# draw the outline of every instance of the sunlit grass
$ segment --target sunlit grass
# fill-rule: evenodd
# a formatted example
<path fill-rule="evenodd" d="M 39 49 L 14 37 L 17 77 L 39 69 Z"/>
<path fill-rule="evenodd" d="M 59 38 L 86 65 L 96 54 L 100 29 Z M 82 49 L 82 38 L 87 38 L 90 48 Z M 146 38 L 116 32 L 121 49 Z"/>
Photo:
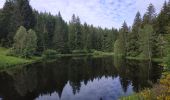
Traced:
<path fill-rule="evenodd" d="M 33 61 L 34 60 L 30 60 L 17 57 L 7 56 L 8 49 L 0 47 L 0 69 L 11 66 L 22 64 L 29 63 Z"/>

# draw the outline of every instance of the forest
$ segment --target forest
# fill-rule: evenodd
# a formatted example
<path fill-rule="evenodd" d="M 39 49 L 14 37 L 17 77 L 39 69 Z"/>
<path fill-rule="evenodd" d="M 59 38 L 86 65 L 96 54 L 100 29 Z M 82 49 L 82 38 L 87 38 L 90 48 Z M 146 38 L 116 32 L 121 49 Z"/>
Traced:
<path fill-rule="evenodd" d="M 169 95 L 170 87 L 170 76 L 169 72 L 170 68 L 170 1 L 165 1 L 161 8 L 160 12 L 156 13 L 156 9 L 152 3 L 149 4 L 144 15 L 137 11 L 133 24 L 129 27 L 125 20 L 120 29 L 114 28 L 104 28 L 100 26 L 91 25 L 87 23 L 82 22 L 78 15 L 73 14 L 69 22 L 65 21 L 62 16 L 62 13 L 58 12 L 58 14 L 54 15 L 49 12 L 41 12 L 31 7 L 30 0 L 6 0 L 2 8 L 0 8 L 0 83 L 3 82 L 1 87 L 7 87 L 12 90 L 19 91 L 16 97 L 20 98 L 24 98 L 24 96 L 30 96 L 30 92 L 29 89 L 24 91 L 24 95 L 20 96 L 20 92 L 22 95 L 22 88 L 20 84 L 24 84 L 26 88 L 28 86 L 34 89 L 42 90 L 38 92 L 34 90 L 35 96 L 38 97 L 41 91 L 46 92 L 44 88 L 49 89 L 45 87 L 47 83 L 50 88 L 50 92 L 56 90 L 51 87 L 54 82 L 59 85 L 56 80 L 51 78 L 56 78 L 65 84 L 71 84 L 73 90 L 84 91 L 79 88 L 86 79 L 85 85 L 91 82 L 95 85 L 98 81 L 102 79 L 107 81 L 109 76 L 116 84 L 115 80 L 119 79 L 121 85 L 125 88 L 123 93 L 125 94 L 128 90 L 129 86 L 133 87 L 132 91 L 139 93 L 132 96 L 133 99 L 121 99 L 124 100 L 165 100 L 165 97 Z M 30 68 L 24 67 L 15 69 L 10 69 L 9 73 L 5 71 L 1 71 L 2 69 L 11 68 L 13 66 L 25 64 Z M 160 81 L 156 87 L 156 88 L 141 91 L 141 88 L 146 88 L 151 84 L 153 84 L 159 80 Z M 43 83 L 41 88 L 37 87 L 35 88 L 32 82 L 31 82 L 34 76 L 34 81 L 37 85 L 39 81 Z M 105 56 L 114 56 L 110 58 L 91 58 L 88 56 Z M 46 62 L 44 61 L 57 59 L 56 63 Z M 67 88 L 62 84 L 59 95 L 60 93 L 60 97 L 63 89 Z M 140 96 L 147 97 L 144 99 L 135 98 Z M 7 93 L 0 88 L 0 93 Z M 61 79 L 60 75 L 64 75 L 65 79 Z M 154 96 L 150 96 L 152 92 L 156 94 Z M 31 66 L 41 66 L 36 68 Z M 122 59 L 113 59 L 117 57 Z M 7 80 L 3 81 L 5 76 Z M 92 80 L 98 80 L 96 83 Z M 10 83 L 7 86 L 5 82 Z M 67 58 L 59 58 L 61 57 L 69 57 Z M 164 75 L 164 79 L 160 77 Z M 162 92 L 164 95 L 158 94 Z M 68 82 L 70 78 L 72 81 Z M 103 82 L 105 85 L 107 82 Z M 106 91 L 104 88 L 102 91 Z M 1 100 L 1 94 L 0 99 Z"/>
<path fill-rule="evenodd" d="M 110 29 L 107 28 L 95 27 L 86 23 L 82 24 L 79 17 L 74 14 L 73 15 L 70 22 L 68 23 L 64 21 L 60 12 L 56 16 L 46 12 L 45 13 L 39 12 L 33 9 L 32 8 L 29 3 L 29 0 L 6 0 L 6 1 L 2 9 L 0 9 L 0 43 L 2 47 L 11 48 L 10 55 L 21 56 L 26 57 L 30 57 L 34 55 L 42 55 L 43 52 L 46 51 L 46 53 L 57 53 L 61 54 L 78 53 L 87 53 L 96 51 L 109 52 L 113 52 L 115 54 L 132 57 L 153 58 L 151 57 L 158 58 L 162 58 L 167 56 L 169 50 L 168 49 L 169 45 L 168 40 L 170 40 L 169 35 L 170 27 L 169 22 L 170 24 L 170 17 L 169 13 L 170 9 L 170 2 L 165 2 L 160 13 L 157 15 L 155 10 L 154 5 L 150 4 L 148 7 L 146 12 L 142 18 L 140 12 L 137 12 L 132 26 L 127 26 L 126 22 L 122 23 L 122 28 L 118 29 L 114 28 Z"/>
<path fill-rule="evenodd" d="M 137 12 L 132 26 L 127 26 L 126 22 L 123 23 L 121 28 L 119 29 L 114 28 L 110 29 L 107 28 L 95 27 L 86 23 L 82 24 L 79 17 L 74 14 L 69 22 L 64 21 L 59 11 L 56 16 L 46 12 L 45 13 L 39 12 L 32 8 L 29 3 L 29 0 L 6 0 L 6 1 L 2 9 L 0 9 L 0 43 L 2 47 L 11 48 L 9 54 L 10 55 L 18 56 L 23 57 L 30 57 L 36 55 L 40 56 L 45 52 L 46 54 L 55 53 L 59 54 L 80 53 L 87 53 L 96 51 L 109 52 L 114 52 L 114 54 L 132 57 L 149 58 L 162 58 L 168 56 L 169 52 L 170 30 L 170 2 L 165 2 L 159 14 L 156 14 L 155 10 L 154 5 L 150 4 L 147 9 L 147 12 L 142 17 L 140 13 L 141 12 Z"/>

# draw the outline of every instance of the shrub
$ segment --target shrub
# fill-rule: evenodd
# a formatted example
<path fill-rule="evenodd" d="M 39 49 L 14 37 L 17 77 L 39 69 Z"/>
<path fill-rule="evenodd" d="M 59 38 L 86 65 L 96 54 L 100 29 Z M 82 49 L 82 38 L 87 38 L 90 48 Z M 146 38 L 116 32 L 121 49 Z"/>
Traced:
<path fill-rule="evenodd" d="M 164 60 L 168 70 L 170 70 L 170 54 L 168 54 L 166 58 L 165 56 L 165 60 Z"/>
<path fill-rule="evenodd" d="M 88 53 L 88 51 L 84 49 L 85 50 L 73 50 L 72 53 L 75 54 L 83 54 Z"/>
<path fill-rule="evenodd" d="M 46 59 L 53 59 L 57 57 L 57 52 L 55 50 L 47 49 L 49 50 L 45 50 L 43 53 L 43 58 Z"/>

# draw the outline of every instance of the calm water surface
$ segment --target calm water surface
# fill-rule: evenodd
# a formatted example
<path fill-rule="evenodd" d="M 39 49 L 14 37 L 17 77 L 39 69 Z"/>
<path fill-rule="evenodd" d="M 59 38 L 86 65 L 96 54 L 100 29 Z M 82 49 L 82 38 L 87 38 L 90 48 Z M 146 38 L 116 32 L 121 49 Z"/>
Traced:
<path fill-rule="evenodd" d="M 46 62 L 34 64 L 23 67 L 19 67 L 13 68 L 6 70 L 0 71 L 0 100 L 118 100 L 122 96 L 126 96 L 139 91 L 144 88 L 149 87 L 158 80 L 161 76 L 161 67 L 156 63 L 151 63 L 147 61 L 135 61 L 120 59 L 115 59 L 112 57 L 95 58 L 89 57 L 67 57 L 63 58 L 56 59 L 58 60 L 54 62 Z"/>

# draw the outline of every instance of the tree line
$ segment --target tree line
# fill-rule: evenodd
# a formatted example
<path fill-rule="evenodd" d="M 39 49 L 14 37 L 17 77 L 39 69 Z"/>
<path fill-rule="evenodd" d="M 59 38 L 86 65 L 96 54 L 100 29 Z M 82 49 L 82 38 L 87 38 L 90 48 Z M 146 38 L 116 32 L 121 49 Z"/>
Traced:
<path fill-rule="evenodd" d="M 29 0 L 6 0 L 6 1 L 2 9 L 0 9 L 0 42 L 1 46 L 6 47 L 12 48 L 12 51 L 19 52 L 25 55 L 31 55 L 30 51 L 34 54 L 41 55 L 43 51 L 50 49 L 54 50 L 58 53 L 63 53 L 61 54 L 70 53 L 77 53 L 75 52 L 84 53 L 93 52 L 94 50 L 106 52 L 113 52 L 116 54 L 120 54 L 126 56 L 131 56 L 136 57 L 136 56 L 148 58 L 155 57 L 165 57 L 170 50 L 168 50 L 169 46 L 169 37 L 168 39 L 170 28 L 170 2 L 165 2 L 159 14 L 157 15 L 153 4 L 148 5 L 147 11 L 142 18 L 140 11 L 136 14 L 133 25 L 130 28 L 125 21 L 120 29 L 111 28 L 113 29 L 97 27 L 92 26 L 94 25 L 89 25 L 86 23 L 82 24 L 79 17 L 74 14 L 69 22 L 64 21 L 60 13 L 60 11 L 56 16 L 46 12 L 44 13 L 33 10 L 29 3 Z M 27 38 L 33 38 L 32 42 L 27 41 L 23 42 Z M 22 43 L 31 45 L 27 47 L 22 45 Z"/>
<path fill-rule="evenodd" d="M 122 26 L 122 27 L 119 31 L 118 37 L 115 43 L 114 48 L 114 52 L 117 54 L 126 55 L 124 56 L 138 57 L 149 58 L 156 57 L 161 58 L 166 56 L 169 52 L 168 47 L 169 49 L 170 42 L 168 42 L 168 36 L 170 35 L 169 31 L 170 23 L 170 0 L 167 2 L 165 1 L 163 6 L 159 14 L 156 14 L 156 12 L 153 4 L 150 4 L 147 9 L 147 11 L 142 18 L 140 12 L 137 12 L 136 16 L 135 17 L 133 25 L 129 28 L 126 23 L 125 21 Z"/>
<path fill-rule="evenodd" d="M 14 38 L 16 34 L 17 30 L 21 30 L 19 28 L 28 30 L 31 29 L 35 31 L 37 38 L 37 47 L 36 49 L 37 53 L 41 53 L 45 50 L 50 49 L 56 50 L 59 53 L 83 52 L 89 52 L 92 50 L 106 51 L 110 52 L 113 51 L 113 46 L 116 39 L 116 34 L 117 36 L 118 32 L 116 29 L 103 29 L 100 27 L 95 27 L 92 25 L 88 25 L 87 23 L 81 24 L 80 18 L 77 16 L 73 15 L 71 21 L 68 23 L 64 21 L 60 13 L 60 12 L 56 15 L 55 16 L 49 13 L 44 13 L 33 10 L 29 3 L 29 0 L 6 0 L 6 1 L 3 7 L 0 11 L 0 40 L 1 46 L 7 47 L 11 47 L 15 44 L 15 40 Z M 24 35 L 24 32 L 23 34 L 20 35 Z"/>

